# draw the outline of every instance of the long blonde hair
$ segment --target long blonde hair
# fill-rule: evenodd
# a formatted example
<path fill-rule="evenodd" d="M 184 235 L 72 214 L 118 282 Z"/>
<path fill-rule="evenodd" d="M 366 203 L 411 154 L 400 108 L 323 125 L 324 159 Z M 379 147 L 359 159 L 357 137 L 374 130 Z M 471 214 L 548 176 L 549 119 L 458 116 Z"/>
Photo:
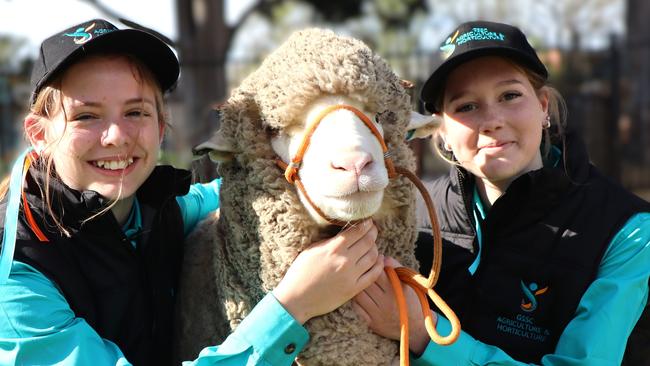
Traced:
<path fill-rule="evenodd" d="M 63 104 L 61 89 L 61 82 L 64 72 L 62 72 L 49 81 L 39 92 L 30 108 L 28 118 L 34 118 L 37 122 L 30 124 L 25 132 L 27 136 L 44 133 L 46 125 L 57 113 L 62 112 L 66 121 L 68 120 Z M 121 54 L 104 53 L 96 54 L 87 57 L 118 57 L 126 59 L 131 67 L 134 78 L 142 86 L 147 85 L 151 87 L 154 92 L 156 110 L 161 127 L 169 122 L 165 109 L 165 104 L 161 87 L 154 75 L 137 57 L 127 54 Z M 62 224 L 60 219 L 54 212 L 52 208 L 53 197 L 49 188 L 53 172 L 53 157 L 49 152 L 56 148 L 62 139 L 60 138 L 55 141 L 48 142 L 44 149 L 40 153 L 39 159 L 32 165 L 34 169 L 42 170 L 45 174 L 45 189 L 39 186 L 40 193 L 47 210 L 55 225 L 64 235 L 69 236 L 69 232 Z M 85 222 L 103 214 L 108 211 L 119 201 L 121 194 L 121 187 L 117 198 L 100 211 L 83 220 Z M 0 199 L 6 195 L 9 184 L 9 176 L 0 183 Z M 61 136 L 65 135 L 65 127 Z"/>

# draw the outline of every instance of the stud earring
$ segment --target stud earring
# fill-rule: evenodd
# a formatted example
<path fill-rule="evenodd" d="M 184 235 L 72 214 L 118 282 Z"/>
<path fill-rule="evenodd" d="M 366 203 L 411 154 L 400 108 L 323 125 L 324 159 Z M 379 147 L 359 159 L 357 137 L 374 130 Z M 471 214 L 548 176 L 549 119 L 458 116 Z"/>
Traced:
<path fill-rule="evenodd" d="M 550 128 L 551 124 L 550 117 L 549 115 L 546 115 L 543 125 L 543 129 L 547 129 Z"/>

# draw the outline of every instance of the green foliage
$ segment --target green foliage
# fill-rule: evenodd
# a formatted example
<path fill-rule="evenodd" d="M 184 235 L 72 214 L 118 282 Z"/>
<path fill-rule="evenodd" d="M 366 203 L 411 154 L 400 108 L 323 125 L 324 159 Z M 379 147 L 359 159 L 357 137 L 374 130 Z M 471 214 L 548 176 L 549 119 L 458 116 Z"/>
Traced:
<path fill-rule="evenodd" d="M 322 16 L 326 22 L 339 23 L 351 18 L 357 17 L 362 14 L 362 5 L 363 1 L 357 0 L 330 0 L 326 1 L 318 0 L 302 0 L 312 5 Z"/>
<path fill-rule="evenodd" d="M 257 12 L 272 20 L 276 20 L 281 19 L 289 14 L 296 5 L 296 3 L 304 3 L 314 8 L 324 22 L 335 23 L 340 23 L 350 18 L 359 17 L 362 13 L 362 0 L 330 0 L 326 1 L 318 0 L 261 0 L 257 7 Z"/>
<path fill-rule="evenodd" d="M 426 1 L 422 0 L 377 0 L 372 2 L 377 10 L 377 14 L 382 20 L 386 28 L 390 29 L 401 28 L 408 28 L 410 22 L 414 14 L 421 11 L 425 13 L 428 9 Z"/>
<path fill-rule="evenodd" d="M 13 37 L 2 35 L 0 35 L 0 69 L 5 65 L 13 61 L 18 50 L 24 46 L 26 42 L 25 39 Z"/>

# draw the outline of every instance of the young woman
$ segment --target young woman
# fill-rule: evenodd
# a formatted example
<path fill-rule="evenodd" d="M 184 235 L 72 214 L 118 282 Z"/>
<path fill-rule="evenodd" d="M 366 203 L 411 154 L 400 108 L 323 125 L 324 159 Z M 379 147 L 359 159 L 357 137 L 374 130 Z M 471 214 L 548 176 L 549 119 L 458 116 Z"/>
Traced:
<path fill-rule="evenodd" d="M 642 322 L 633 330 L 647 303 L 650 268 L 650 205 L 607 179 L 591 164 L 579 136 L 568 127 L 563 118 L 562 101 L 555 90 L 546 85 L 547 71 L 519 29 L 504 24 L 477 21 L 461 24 L 440 47 L 442 59 L 422 89 L 421 97 L 430 111 L 441 116 L 442 123 L 435 137 L 442 155 L 452 163 L 451 174 L 435 181 L 430 189 L 437 208 L 444 244 L 443 265 L 437 290 L 459 317 L 464 331 L 456 343 L 445 347 L 430 343 L 416 311 L 412 322 L 411 347 L 416 365 L 514 365 L 530 363 L 548 365 L 620 365 L 624 356 L 633 365 L 649 364 L 647 330 Z M 355 298 L 358 311 L 379 334 L 394 338 L 400 337 L 396 313 L 387 279 L 383 277 Z M 428 273 L 431 263 L 431 237 L 421 237 L 417 251 L 423 273 Z M 438 315 L 437 328 L 441 334 L 448 334 L 449 322 Z M 388 265 L 400 265 L 389 259 Z"/>
<path fill-rule="evenodd" d="M 151 34 L 133 29 L 121 30 L 99 18 L 73 27 L 44 40 L 32 76 L 33 97 L 23 126 L 32 148 L 16 161 L 10 181 L 1 194 L 2 252 L 0 259 L 0 363 L 4 365 L 162 365 L 171 364 L 172 320 L 184 236 L 199 220 L 218 207 L 218 182 L 190 186 L 190 173 L 167 166 L 156 166 L 166 122 L 163 94 L 175 84 L 179 74 L 179 63 L 171 49 Z M 251 364 L 290 365 L 309 338 L 302 324 L 312 317 L 334 310 L 376 279 L 383 269 L 383 260 L 374 244 L 377 230 L 369 220 L 326 241 L 315 244 L 298 257 L 276 289 L 263 299 L 232 335 L 221 345 L 204 349 L 192 365 L 234 365 Z M 324 288 L 339 288 L 334 296 Z M 333 256 L 333 262 L 322 261 L 323 256 Z"/>

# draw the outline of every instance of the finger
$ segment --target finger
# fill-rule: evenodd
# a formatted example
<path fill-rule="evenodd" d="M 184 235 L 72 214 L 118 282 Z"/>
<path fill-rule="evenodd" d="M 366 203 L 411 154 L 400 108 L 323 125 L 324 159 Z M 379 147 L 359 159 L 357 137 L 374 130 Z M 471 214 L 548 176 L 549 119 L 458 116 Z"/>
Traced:
<path fill-rule="evenodd" d="M 392 287 L 389 279 L 387 274 L 386 273 L 386 262 L 384 259 L 384 271 L 380 276 L 375 283 L 381 290 L 385 293 L 391 292 Z"/>
<path fill-rule="evenodd" d="M 378 231 L 376 226 L 372 225 L 366 234 L 365 234 L 356 241 L 354 243 L 350 243 L 348 247 L 349 253 L 352 257 L 360 257 L 363 255 L 374 246 L 378 235 Z"/>
<path fill-rule="evenodd" d="M 375 263 L 379 256 L 379 252 L 376 245 L 372 245 L 368 250 L 357 259 L 355 264 L 362 269 L 362 273 L 366 271 Z"/>
<path fill-rule="evenodd" d="M 361 318 L 368 324 L 369 324 L 373 323 L 370 316 L 361 305 L 357 303 L 355 298 L 352 302 L 352 307 L 356 314 Z"/>
<path fill-rule="evenodd" d="M 395 258 L 388 256 L 386 257 L 384 262 L 385 266 L 389 266 L 395 268 L 402 267 L 402 266 Z"/>
<path fill-rule="evenodd" d="M 383 273 L 384 266 L 383 262 L 384 260 L 383 255 L 380 254 L 376 262 L 369 270 L 364 273 L 357 279 L 357 283 L 360 287 L 364 289 L 366 288 L 376 281 L 379 276 Z"/>
<path fill-rule="evenodd" d="M 356 302 L 364 308 L 369 315 L 374 311 L 375 313 L 379 309 L 379 305 L 374 299 L 368 292 L 368 288 L 360 292 L 353 298 Z M 371 285 L 369 288 L 373 286 Z"/>
<path fill-rule="evenodd" d="M 368 232 L 374 225 L 370 219 L 367 219 L 357 224 L 347 228 L 336 235 L 332 239 L 327 241 L 328 243 L 332 243 L 337 246 L 341 246 L 345 248 L 349 248 L 351 246 L 368 233 Z"/>
<path fill-rule="evenodd" d="M 390 281 L 385 271 L 385 266 L 383 270 L 376 281 L 365 290 L 370 291 L 372 295 L 383 296 L 389 291 L 386 290 L 390 288 Z"/>
<path fill-rule="evenodd" d="M 361 292 L 360 295 L 363 294 L 363 299 L 369 299 L 373 303 L 374 307 L 378 309 L 382 307 L 382 299 L 384 295 L 382 291 L 376 285 L 376 283 L 373 283 Z"/>

